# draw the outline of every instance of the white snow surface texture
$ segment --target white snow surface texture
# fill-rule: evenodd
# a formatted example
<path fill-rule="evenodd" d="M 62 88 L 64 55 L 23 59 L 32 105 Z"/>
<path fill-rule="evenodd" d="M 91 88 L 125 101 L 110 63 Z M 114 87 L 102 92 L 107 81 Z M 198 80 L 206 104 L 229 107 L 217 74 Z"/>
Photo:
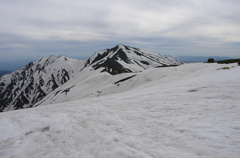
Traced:
<path fill-rule="evenodd" d="M 106 77 L 105 88 L 100 91 L 106 95 L 100 95 L 89 97 L 84 99 L 73 95 L 70 91 L 78 91 L 70 88 L 69 95 L 69 100 L 62 103 L 56 103 L 51 105 L 39 106 L 35 108 L 5 112 L 0 114 L 0 158 L 69 158 L 155 158 L 193 158 L 197 157 L 206 158 L 239 158 L 240 140 L 240 67 L 235 64 L 223 65 L 225 64 L 216 64 L 196 63 L 194 64 L 185 64 L 177 67 L 155 68 L 132 74 L 123 74 L 115 75 L 113 80 L 108 79 L 107 74 L 101 73 L 96 73 L 99 79 Z M 114 84 L 116 81 L 132 75 L 137 75 L 127 80 Z M 73 79 L 66 83 L 72 82 L 72 84 L 77 83 L 77 79 Z M 227 66 L 230 69 L 222 69 Z"/>

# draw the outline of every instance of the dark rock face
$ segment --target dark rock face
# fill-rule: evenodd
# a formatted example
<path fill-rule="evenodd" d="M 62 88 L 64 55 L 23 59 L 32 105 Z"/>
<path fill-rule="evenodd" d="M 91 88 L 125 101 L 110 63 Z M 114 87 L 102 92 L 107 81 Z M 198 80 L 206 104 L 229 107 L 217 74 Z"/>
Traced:
<path fill-rule="evenodd" d="M 95 70 L 101 68 L 103 73 L 105 71 L 113 75 L 121 73 L 134 72 L 136 72 L 148 69 L 165 65 L 178 65 L 183 64 L 182 62 L 169 56 L 163 56 L 159 54 L 151 52 L 144 51 L 136 48 L 123 45 L 118 45 L 114 47 L 113 48 L 104 50 L 94 54 L 93 56 L 86 61 L 85 66 L 85 67 L 92 66 Z"/>
<path fill-rule="evenodd" d="M 74 76 L 75 72 L 78 72 L 81 68 L 79 64 L 75 64 L 78 60 L 68 58 L 63 56 L 57 57 L 52 56 L 48 57 L 45 57 L 41 59 L 34 62 L 28 63 L 25 67 L 10 74 L 0 77 L 0 112 L 4 111 L 20 109 L 30 107 L 43 98 L 48 94 L 60 86 L 65 83 Z M 78 61 L 82 63 L 83 66 L 83 61 Z"/>
<path fill-rule="evenodd" d="M 130 72 L 132 71 L 130 70 L 126 68 L 125 68 L 115 60 L 111 58 L 108 58 L 105 62 L 93 65 L 93 67 L 95 70 L 100 68 L 103 67 L 105 68 L 101 71 L 103 72 L 106 71 L 111 74 L 113 75 L 121 73 L 125 73 Z"/>

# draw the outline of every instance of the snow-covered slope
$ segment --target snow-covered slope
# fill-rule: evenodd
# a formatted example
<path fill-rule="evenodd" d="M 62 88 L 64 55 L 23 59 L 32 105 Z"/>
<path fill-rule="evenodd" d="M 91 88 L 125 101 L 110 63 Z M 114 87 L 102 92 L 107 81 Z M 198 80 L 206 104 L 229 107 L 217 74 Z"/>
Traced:
<path fill-rule="evenodd" d="M 48 57 L 44 57 L 41 59 L 30 63 L 24 67 L 10 74 L 0 77 L 0 111 L 6 111 L 10 110 L 23 108 L 30 107 L 38 101 L 45 97 L 49 93 L 72 78 L 75 74 L 81 70 L 85 61 L 81 60 L 73 59 L 63 56 L 55 57 L 57 56 L 52 56 Z"/>
<path fill-rule="evenodd" d="M 58 102 L 65 102 L 76 98 L 81 99 L 85 97 L 98 96 L 103 92 L 98 89 L 103 89 L 111 85 L 113 81 L 120 79 L 125 76 L 128 78 L 129 74 L 125 74 L 117 77 L 111 76 L 122 73 L 139 72 L 151 68 L 174 65 L 174 66 L 182 64 L 182 62 L 169 56 L 163 56 L 159 54 L 123 45 L 118 45 L 113 48 L 104 50 L 96 53 L 84 63 L 85 61 L 68 58 L 63 56 L 57 57 L 53 56 L 49 57 L 45 57 L 33 63 L 29 63 L 27 66 L 8 75 L 6 75 L 0 78 L 0 112 L 29 107 Z M 74 80 L 73 80 L 65 86 L 56 89 L 73 77 L 75 76 Z M 121 91 L 126 91 L 126 89 L 122 89 Z"/>
<path fill-rule="evenodd" d="M 127 91 L 143 86 L 148 83 L 148 82 L 160 77 L 166 77 L 163 79 L 169 80 L 173 80 L 167 77 L 169 69 L 161 68 L 155 68 L 146 70 L 142 72 L 132 73 L 124 73 L 118 74 L 113 76 L 107 72 L 101 72 L 101 70 L 94 70 L 90 67 L 86 68 L 77 75 L 70 81 L 53 91 L 48 95 L 40 101 L 33 106 L 46 105 L 56 103 L 60 103 L 88 98 L 118 93 L 121 93 Z M 163 69 L 167 72 L 163 71 L 159 76 L 152 75 L 149 76 L 148 72 L 153 72 L 153 73 L 159 69 Z M 178 80 L 178 77 L 173 79 Z M 170 70 L 174 70 L 174 66 L 173 68 Z M 185 72 L 184 68 L 182 71 Z"/>
<path fill-rule="evenodd" d="M 116 47 L 109 49 L 104 50 L 96 53 L 90 58 L 85 62 L 84 67 L 81 72 L 77 75 L 69 82 L 62 86 L 58 88 L 47 96 L 42 100 L 34 105 L 35 106 L 50 104 L 55 103 L 66 102 L 70 100 L 77 100 L 85 98 L 93 97 L 97 97 L 101 95 L 106 95 L 110 94 L 123 92 L 139 86 L 138 78 L 135 80 L 134 79 L 138 72 L 144 71 L 155 68 L 160 68 L 168 66 L 176 66 L 182 64 L 182 62 L 169 56 L 163 56 L 159 54 L 127 46 L 121 45 L 117 45 Z M 122 86 L 122 80 L 130 80 L 129 79 L 134 80 L 133 86 Z M 148 83 L 148 80 L 144 81 Z"/>
<path fill-rule="evenodd" d="M 186 64 L 175 67 L 170 67 L 154 69 L 149 69 L 140 73 L 130 79 L 116 83 L 120 86 L 115 85 L 115 88 L 120 88 L 126 86 L 132 86 L 132 89 L 125 92 L 96 97 L 88 98 L 71 102 L 61 103 L 16 111 L 12 111 L 0 114 L 0 157 L 22 157 L 26 158 L 43 157 L 51 157 L 66 158 L 64 157 L 104 158 L 108 157 L 121 158 L 129 157 L 160 158 L 178 157 L 185 158 L 227 158 L 238 158 L 240 146 L 240 102 L 239 98 L 240 88 L 240 67 L 235 64 L 227 65 L 198 63 L 196 64 Z M 111 75 L 107 73 L 102 73 L 103 76 Z"/>
<path fill-rule="evenodd" d="M 111 74 L 117 74 L 127 72 L 137 72 L 151 68 L 162 66 L 178 65 L 183 64 L 181 61 L 174 58 L 170 56 L 164 55 L 164 56 L 157 53 L 151 52 L 128 46 L 122 45 L 118 45 L 114 47 L 113 48 L 104 50 L 96 53 L 90 58 L 86 61 L 85 66 L 85 67 L 92 66 L 95 70 L 100 68 L 103 70 L 101 71 L 106 71 Z"/>

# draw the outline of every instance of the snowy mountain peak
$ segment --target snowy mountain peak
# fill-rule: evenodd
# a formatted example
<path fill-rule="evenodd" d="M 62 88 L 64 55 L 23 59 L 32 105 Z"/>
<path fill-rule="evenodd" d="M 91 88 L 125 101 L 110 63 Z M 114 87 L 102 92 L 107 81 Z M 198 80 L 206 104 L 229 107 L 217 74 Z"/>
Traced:
<path fill-rule="evenodd" d="M 124 48 L 125 48 L 125 45 L 121 44 L 119 44 L 115 47 Z"/>
<path fill-rule="evenodd" d="M 24 67 L 10 74 L 5 75 L 0 78 L 0 112 L 5 111 L 23 108 L 30 107 L 48 94 L 55 89 L 65 83 L 73 77 L 83 66 L 84 61 L 73 59 L 63 56 L 55 57 L 57 56 L 52 56 L 48 57 L 44 57 L 36 61 L 31 62 Z"/>
<path fill-rule="evenodd" d="M 147 51 L 132 47 L 119 44 L 112 48 L 103 50 L 94 54 L 86 61 L 69 58 L 65 56 L 58 56 L 43 57 L 35 62 L 31 62 L 24 67 L 10 74 L 0 77 L 0 112 L 35 106 L 39 105 L 47 100 L 51 103 L 61 100 L 63 98 L 69 99 L 68 94 L 74 95 L 70 90 L 76 89 L 75 94 L 80 94 L 77 96 L 73 96 L 79 98 L 81 94 L 86 94 L 92 96 L 99 95 L 100 90 L 95 93 L 95 90 L 100 88 L 105 84 L 101 84 L 107 79 L 102 76 L 107 76 L 111 77 L 116 74 L 131 72 L 139 72 L 144 70 L 161 66 L 172 65 L 178 65 L 182 64 L 180 61 L 169 56 L 163 56 L 153 52 Z M 83 93 L 80 89 L 76 90 L 77 86 L 76 85 L 81 82 L 84 82 L 84 88 L 88 87 L 91 92 L 87 91 Z M 97 87 L 93 86 L 94 83 L 99 76 L 99 84 L 96 84 Z M 85 87 L 85 82 L 90 84 L 93 89 L 93 93 L 88 85 Z M 75 82 L 67 82 L 75 76 L 77 76 L 71 81 Z M 99 72 L 108 72 L 105 74 L 99 74 Z M 127 73 L 122 75 L 128 75 Z M 117 81 L 113 83 L 119 83 Z M 90 71 L 95 70 L 97 71 Z"/>
<path fill-rule="evenodd" d="M 132 47 L 120 44 L 110 49 L 106 49 L 96 53 L 90 58 L 86 61 L 85 66 L 85 67 L 92 66 L 95 70 L 101 68 L 102 72 L 106 71 L 113 75 L 116 74 L 127 72 L 137 72 L 151 68 L 162 66 L 171 65 L 178 65 L 182 64 L 182 62 L 169 56 L 163 56 L 159 54 L 153 52 L 142 50 Z"/>

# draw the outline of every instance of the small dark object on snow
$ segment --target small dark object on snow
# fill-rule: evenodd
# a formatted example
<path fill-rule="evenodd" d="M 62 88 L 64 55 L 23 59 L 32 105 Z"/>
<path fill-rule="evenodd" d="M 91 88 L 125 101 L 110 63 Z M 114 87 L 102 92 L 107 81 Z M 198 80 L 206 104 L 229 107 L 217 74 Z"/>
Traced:
<path fill-rule="evenodd" d="M 210 63 L 214 62 L 214 59 L 213 58 L 209 58 L 208 61 L 208 63 Z"/>

